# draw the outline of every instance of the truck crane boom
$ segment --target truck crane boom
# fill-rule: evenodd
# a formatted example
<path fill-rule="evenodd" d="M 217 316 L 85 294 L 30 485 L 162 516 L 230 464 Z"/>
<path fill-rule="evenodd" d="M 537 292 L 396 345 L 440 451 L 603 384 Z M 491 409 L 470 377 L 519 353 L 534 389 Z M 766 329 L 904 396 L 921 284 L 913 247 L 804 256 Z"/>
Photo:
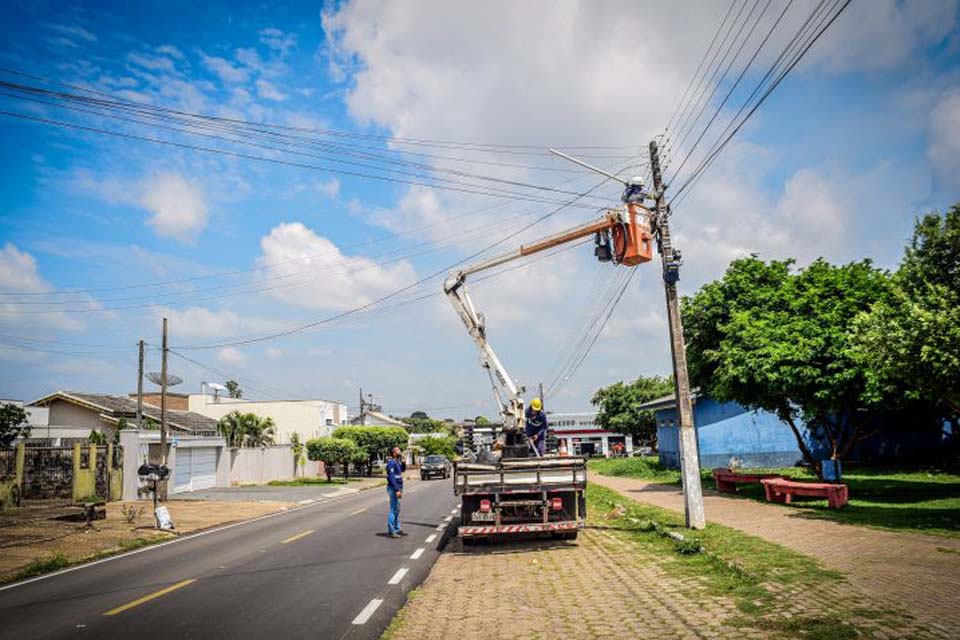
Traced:
<path fill-rule="evenodd" d="M 495 257 L 450 272 L 444 284 L 445 293 L 479 349 L 481 366 L 488 371 L 501 414 L 505 431 L 518 431 L 524 428 L 524 388 L 513 380 L 488 341 L 483 314 L 478 312 L 466 288 L 467 278 L 474 274 L 592 235 L 597 238 L 597 255 L 602 261 L 605 257 L 630 267 L 652 259 L 652 237 L 650 226 L 653 214 L 639 203 L 629 201 L 626 205 L 626 220 L 621 210 L 608 210 L 604 216 L 591 222 L 567 229 L 536 242 L 525 245 Z M 603 239 L 612 240 L 613 249 L 603 243 Z M 602 251 L 606 245 L 606 254 Z"/>

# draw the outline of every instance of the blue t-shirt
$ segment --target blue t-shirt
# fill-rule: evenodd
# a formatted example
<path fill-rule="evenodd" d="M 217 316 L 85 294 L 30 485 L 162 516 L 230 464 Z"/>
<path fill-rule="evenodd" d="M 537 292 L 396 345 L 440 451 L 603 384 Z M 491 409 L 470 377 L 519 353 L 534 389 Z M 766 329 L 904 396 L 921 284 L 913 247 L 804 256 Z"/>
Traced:
<path fill-rule="evenodd" d="M 403 470 L 401 462 L 398 460 L 392 458 L 387 462 L 386 466 L 388 485 L 394 491 L 403 491 Z"/>

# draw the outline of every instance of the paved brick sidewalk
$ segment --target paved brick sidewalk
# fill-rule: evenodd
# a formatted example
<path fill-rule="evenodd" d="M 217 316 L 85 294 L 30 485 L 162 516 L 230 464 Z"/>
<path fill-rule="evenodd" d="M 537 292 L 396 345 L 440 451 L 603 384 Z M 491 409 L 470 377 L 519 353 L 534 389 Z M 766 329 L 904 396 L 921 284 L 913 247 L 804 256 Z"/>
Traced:
<path fill-rule="evenodd" d="M 730 497 L 711 491 L 704 491 L 704 498 L 707 520 L 735 528 L 816 558 L 826 567 L 842 571 L 854 587 L 883 603 L 904 608 L 921 624 L 948 637 L 956 637 L 960 628 L 960 540 L 915 534 L 896 533 L 811 518 L 799 510 Z M 591 475 L 589 480 L 616 490 L 636 500 L 677 511 L 683 511 L 681 491 L 677 486 L 644 482 L 637 479 Z"/>
<path fill-rule="evenodd" d="M 407 603 L 389 635 L 392 640 L 496 640 L 564 638 L 616 639 L 657 638 L 764 638 L 767 633 L 745 627 L 732 628 L 724 624 L 740 614 L 733 600 L 709 594 L 696 576 L 679 576 L 662 566 L 669 560 L 650 554 L 640 554 L 617 533 L 608 531 L 584 531 L 577 543 L 547 541 L 466 547 L 465 553 L 443 553 L 426 581 Z"/>

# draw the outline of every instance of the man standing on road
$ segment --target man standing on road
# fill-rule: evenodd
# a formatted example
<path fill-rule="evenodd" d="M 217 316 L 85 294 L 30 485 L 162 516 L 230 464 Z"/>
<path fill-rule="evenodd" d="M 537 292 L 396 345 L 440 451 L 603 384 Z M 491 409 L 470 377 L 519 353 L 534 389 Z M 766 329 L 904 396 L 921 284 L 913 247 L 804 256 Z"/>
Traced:
<path fill-rule="evenodd" d="M 387 473 L 387 489 L 390 505 L 388 520 L 388 532 L 392 538 L 399 538 L 406 534 L 402 530 L 400 520 L 400 501 L 402 497 L 404 464 L 400 461 L 401 451 L 399 447 L 394 447 L 391 458 L 387 463 L 386 469 Z"/>

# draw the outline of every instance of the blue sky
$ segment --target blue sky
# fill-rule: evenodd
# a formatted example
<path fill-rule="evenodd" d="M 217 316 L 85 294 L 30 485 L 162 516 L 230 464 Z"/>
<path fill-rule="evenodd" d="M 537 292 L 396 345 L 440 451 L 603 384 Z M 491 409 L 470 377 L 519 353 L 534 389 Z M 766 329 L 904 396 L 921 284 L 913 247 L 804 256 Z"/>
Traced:
<path fill-rule="evenodd" d="M 570 196 L 485 181 L 476 176 L 584 191 L 597 180 L 543 151 L 558 146 L 609 168 L 642 163 L 647 140 L 662 132 L 729 5 L 724 2 L 691 3 L 668 10 L 657 3 L 499 3 L 183 4 L 139 5 L 4 2 L 0 16 L 9 29 L 0 58 L 3 82 L 278 127 L 266 136 L 195 129 L 189 134 L 0 94 L 1 111 L 74 125 L 67 128 L 0 115 L 0 396 L 29 400 L 59 388 L 121 393 L 135 389 L 136 340 L 149 341 L 149 368 L 157 368 L 160 318 L 169 317 L 173 348 L 195 362 L 173 357 L 171 366 L 191 392 L 204 380 L 239 379 L 251 397 L 328 397 L 355 403 L 360 385 L 398 415 L 420 407 L 438 415 L 493 414 L 488 384 L 466 333 L 440 295 L 440 277 L 412 285 L 523 227 Z M 742 130 L 675 212 L 676 236 L 686 260 L 681 291 L 691 293 L 742 254 L 842 261 L 870 257 L 885 268 L 896 265 L 914 215 L 960 201 L 960 46 L 957 2 L 859 1 L 853 3 Z M 563 361 L 579 359 L 574 347 L 624 274 L 596 264 L 583 246 L 476 285 L 494 345 L 514 376 L 531 388 L 540 381 L 555 389 L 552 409 L 585 410 L 596 387 L 670 369 L 657 269 L 641 267 L 589 355 L 564 383 Z M 502 249 L 594 216 L 599 207 L 617 205 L 617 187 L 607 184 L 584 200 L 496 247 Z M 750 90 L 815 5 L 796 0 L 742 82 Z M 334 316 L 407 286 L 412 288 L 362 314 L 278 339 L 223 346 Z M 767 6 L 745 51 L 749 52 L 787 3 L 743 1 L 744 15 Z M 507 189 L 523 200 L 404 184 L 403 180 L 439 184 L 472 190 Z M 717 121 L 723 125 L 748 92 L 737 90 Z M 220 154 L 146 142 L 136 137 L 217 149 Z M 270 141 L 276 132 L 299 137 L 282 151 Z M 686 151 L 674 142 L 666 159 L 676 168 Z M 728 86 L 731 75 L 705 110 L 710 115 Z M 384 173 L 383 155 L 406 162 Z M 380 175 L 392 181 L 345 175 L 343 171 Z M 698 149 L 672 188 L 699 159 Z"/>

